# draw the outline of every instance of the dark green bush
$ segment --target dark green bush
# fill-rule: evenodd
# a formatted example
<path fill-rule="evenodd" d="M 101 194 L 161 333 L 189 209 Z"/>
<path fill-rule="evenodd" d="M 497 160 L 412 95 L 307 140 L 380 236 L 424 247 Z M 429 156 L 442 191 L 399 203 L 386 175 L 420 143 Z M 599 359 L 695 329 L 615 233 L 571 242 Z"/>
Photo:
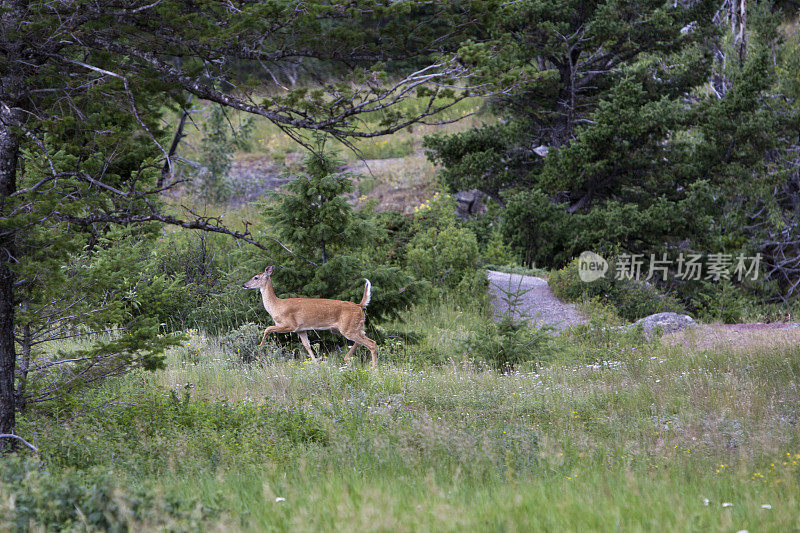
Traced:
<path fill-rule="evenodd" d="M 310 155 L 305 162 L 305 172 L 290 182 L 283 193 L 275 195 L 272 202 L 266 205 L 263 211 L 263 218 L 272 232 L 265 240 L 275 252 L 270 255 L 281 260 L 273 277 L 275 290 L 279 297 L 296 297 L 329 298 L 359 302 L 363 294 L 365 277 L 371 281 L 373 289 L 368 315 L 372 321 L 395 316 L 418 298 L 425 286 L 400 268 L 387 263 L 384 257 L 378 257 L 375 252 L 385 239 L 386 226 L 382 227 L 370 213 L 363 211 L 354 211 L 346 195 L 354 190 L 348 175 L 339 172 L 339 162 L 326 155 Z M 276 239 L 292 250 L 291 254 L 277 244 Z M 270 263 L 265 260 L 259 267 L 262 271 Z M 253 269 L 242 281 L 260 271 Z"/>
<path fill-rule="evenodd" d="M 706 321 L 719 321 L 727 324 L 741 322 L 748 304 L 747 295 L 729 281 L 725 281 L 716 284 L 701 280 L 700 286 L 691 297 L 690 301 L 697 313 L 698 317 Z"/>
<path fill-rule="evenodd" d="M 577 302 L 597 299 L 606 304 L 613 306 L 621 317 L 631 321 L 656 313 L 671 311 L 676 312 L 685 312 L 683 305 L 671 295 L 662 293 L 658 289 L 651 285 L 631 280 L 618 280 L 613 278 L 613 272 L 609 271 L 604 278 L 588 283 L 581 280 L 579 275 L 577 258 L 565 267 L 551 274 L 549 284 L 554 294 L 560 299 L 571 302 Z"/>
<path fill-rule="evenodd" d="M 221 243 L 202 232 L 180 232 L 164 236 L 156 242 L 153 255 L 159 259 L 156 268 L 156 273 L 181 281 L 181 297 L 176 300 L 173 313 L 169 318 L 170 325 L 177 328 L 182 328 L 194 311 L 204 303 L 208 297 L 218 290 L 223 277 L 218 258 L 224 246 L 228 247 L 232 244 L 228 241 Z"/>
<path fill-rule="evenodd" d="M 536 265 L 552 267 L 563 265 L 572 253 L 574 245 L 577 222 L 566 212 L 565 205 L 553 203 L 551 199 L 538 189 L 522 192 L 510 196 L 500 226 L 503 241 L 515 251 L 520 261 L 527 266 Z"/>

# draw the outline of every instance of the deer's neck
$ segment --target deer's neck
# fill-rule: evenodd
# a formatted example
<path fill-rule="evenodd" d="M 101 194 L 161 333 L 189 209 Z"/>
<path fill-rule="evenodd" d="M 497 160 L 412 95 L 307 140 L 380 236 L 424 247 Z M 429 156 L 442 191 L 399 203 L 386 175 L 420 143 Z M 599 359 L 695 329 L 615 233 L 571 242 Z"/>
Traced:
<path fill-rule="evenodd" d="M 280 299 L 276 296 L 271 279 L 269 279 L 264 286 L 260 288 L 262 299 L 263 304 L 268 313 L 272 315 Z"/>

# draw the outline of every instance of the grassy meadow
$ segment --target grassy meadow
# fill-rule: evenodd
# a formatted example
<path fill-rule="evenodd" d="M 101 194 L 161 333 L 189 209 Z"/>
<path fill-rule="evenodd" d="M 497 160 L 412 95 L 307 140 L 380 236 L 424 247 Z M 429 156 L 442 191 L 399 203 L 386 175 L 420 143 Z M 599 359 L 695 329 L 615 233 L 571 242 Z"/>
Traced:
<path fill-rule="evenodd" d="M 794 2 L 749 2 L 720 2 L 598 2 L 567 9 L 561 2 L 332 2 L 174 3 L 149 3 L 55 3 L 4 3 L 0 41 L 9 58 L 0 79 L 0 388 L 4 450 L 0 460 L 0 531 L 455 532 L 718 531 L 731 533 L 800 531 L 800 268 L 796 235 L 800 222 L 800 53 Z M 265 326 L 286 330 L 315 326 L 350 331 L 362 325 L 330 304 L 281 303 L 241 286 L 256 274 L 263 291 L 274 272 L 276 296 L 354 300 L 372 288 L 365 328 L 378 345 L 377 369 L 363 346 L 346 367 L 347 341 L 329 331 L 308 333 L 320 362 L 310 361 L 296 334 L 277 334 L 259 346 Z M 635 322 L 663 311 L 692 315 L 696 328 L 651 338 Z M 541 283 L 491 288 L 504 304 L 492 307 L 487 269 L 544 278 L 553 294 L 581 312 L 565 313 Z M 513 320 L 526 290 L 548 323 L 580 323 L 561 332 Z M 603 280 L 583 281 L 578 266 L 588 250 L 602 257 Z"/>
<path fill-rule="evenodd" d="M 127 526 L 179 530 L 374 530 L 378 531 L 653 530 L 786 531 L 800 528 L 800 438 L 797 427 L 800 387 L 800 347 L 790 342 L 706 350 L 587 327 L 551 342 L 545 355 L 504 374 L 488 368 L 463 349 L 463 342 L 485 319 L 486 313 L 443 302 L 421 306 L 385 328 L 396 333 L 418 332 L 416 343 L 402 342 L 391 335 L 381 344 L 379 369 L 371 372 L 363 361 L 342 369 L 342 351 L 330 350 L 323 364 L 304 362 L 297 347 L 277 339 L 253 363 L 242 363 L 236 348 L 196 331 L 187 331 L 183 344 L 169 351 L 165 371 L 137 371 L 58 402 L 32 406 L 20 419 L 19 431 L 39 447 L 39 455 L 7 462 L 0 471 L 0 518 L 2 529 L 59 523 L 79 530 Z M 445 363 L 433 364 L 427 358 L 432 351 L 449 354 Z"/>
<path fill-rule="evenodd" d="M 491 316 L 485 299 L 471 295 L 472 301 L 441 299 L 415 305 L 394 321 L 379 326 L 379 367 L 370 371 L 364 349 L 353 367 L 342 368 L 344 343 L 311 341 L 326 360 L 311 365 L 295 337 L 276 337 L 263 350 L 256 347 L 267 318 L 255 293 L 243 293 L 263 314 L 263 324 L 245 326 L 218 337 L 193 329 L 181 331 L 181 345 L 167 351 L 165 369 L 153 372 L 139 370 L 28 408 L 18 417 L 18 432 L 38 447 L 38 453 L 23 452 L 0 463 L 0 530 L 67 530 L 276 531 L 576 531 L 607 530 L 786 531 L 800 528 L 800 400 L 800 348 L 795 340 L 769 337 L 745 345 L 647 340 L 637 333 L 604 328 L 620 321 L 591 306 L 592 323 L 538 346 L 526 361 L 505 374 L 494 369 L 470 340 L 487 328 Z M 392 208 L 412 209 L 436 189 L 436 169 L 422 155 L 421 135 L 435 131 L 458 131 L 488 119 L 473 115 L 456 124 L 410 128 L 386 139 L 358 141 L 362 157 L 373 160 L 357 183 L 359 205 L 367 195 Z M 279 161 L 300 148 L 265 122 L 255 121 L 249 148 L 236 155 L 237 162 L 258 156 Z M 258 217 L 258 206 L 204 205 L 188 196 L 172 200 L 168 209 L 179 211 L 179 203 L 222 217 L 235 229 Z M 90 340 L 74 339 L 46 346 L 46 353 L 68 354 Z M 191 160 L 202 133 L 191 126 L 182 153 Z M 446 119 L 477 112 L 477 101 L 464 101 Z M 339 153 L 350 165 L 364 165 L 352 151 Z M 508 267 L 511 271 L 548 277 L 547 271 Z"/>

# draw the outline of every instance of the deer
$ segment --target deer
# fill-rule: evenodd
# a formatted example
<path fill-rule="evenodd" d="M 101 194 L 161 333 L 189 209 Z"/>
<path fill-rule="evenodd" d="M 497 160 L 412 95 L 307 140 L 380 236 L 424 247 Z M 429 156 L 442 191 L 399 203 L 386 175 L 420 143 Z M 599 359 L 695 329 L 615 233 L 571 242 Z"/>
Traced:
<path fill-rule="evenodd" d="M 367 278 L 361 303 L 340 300 L 307 298 L 278 298 L 275 293 L 271 277 L 275 269 L 274 265 L 270 265 L 261 273 L 257 274 L 241 286 L 246 289 L 260 289 L 263 305 L 276 324 L 265 329 L 260 346 L 263 346 L 269 333 L 297 333 L 312 362 L 316 363 L 317 359 L 309 343 L 307 332 L 311 330 L 335 330 L 354 343 L 345 356 L 345 364 L 349 365 L 351 357 L 359 344 L 365 346 L 371 353 L 373 369 L 377 367 L 377 345 L 375 341 L 367 337 L 364 330 L 366 315 L 365 310 L 371 299 L 371 283 Z"/>

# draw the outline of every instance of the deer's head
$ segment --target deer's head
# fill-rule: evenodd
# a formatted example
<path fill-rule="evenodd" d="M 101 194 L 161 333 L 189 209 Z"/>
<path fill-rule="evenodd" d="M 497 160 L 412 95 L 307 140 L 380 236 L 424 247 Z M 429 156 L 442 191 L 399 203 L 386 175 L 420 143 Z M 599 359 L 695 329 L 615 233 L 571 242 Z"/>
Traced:
<path fill-rule="evenodd" d="M 271 265 L 266 267 L 265 271 L 254 276 L 249 280 L 242 285 L 243 288 L 250 289 L 259 289 L 262 287 L 264 287 L 274 271 L 274 267 L 275 266 Z"/>

